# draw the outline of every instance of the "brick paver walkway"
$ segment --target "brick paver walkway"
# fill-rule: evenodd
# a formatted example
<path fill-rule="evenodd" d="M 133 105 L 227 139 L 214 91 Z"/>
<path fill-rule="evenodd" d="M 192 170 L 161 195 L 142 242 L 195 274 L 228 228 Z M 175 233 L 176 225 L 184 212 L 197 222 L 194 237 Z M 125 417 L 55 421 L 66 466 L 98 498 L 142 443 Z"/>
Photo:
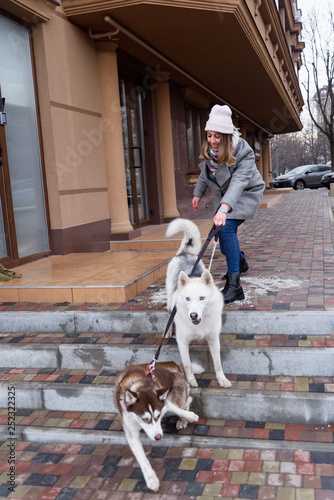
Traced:
<path fill-rule="evenodd" d="M 267 450 L 207 448 L 188 448 L 144 447 L 161 481 L 161 487 L 158 494 L 149 493 L 143 480 L 142 475 L 128 447 L 103 445 L 95 446 L 18 442 L 16 445 L 17 473 L 15 494 L 8 495 L 8 488 L 6 484 L 0 485 L 0 498 L 7 498 L 75 500 L 210 500 L 216 499 L 231 500 L 237 498 L 267 500 L 334 500 L 334 452 L 321 452 L 266 449 Z M 8 470 L 8 450 L 9 442 L 4 442 L 0 448 L 0 466 L 5 475 Z"/>
<path fill-rule="evenodd" d="M 271 500 L 334 500 L 334 425 L 324 426 L 202 419 L 195 425 L 191 425 L 181 433 L 200 436 L 262 440 L 265 449 L 192 447 L 188 448 L 156 446 L 144 447 L 161 481 L 160 491 L 154 495 L 147 490 L 140 470 L 128 446 L 69 444 L 0 441 L 0 498 L 76 500 L 219 500 L 246 499 Z M 247 300 L 226 306 L 226 310 L 299 311 L 328 311 L 334 309 L 334 222 L 331 208 L 334 204 L 325 189 L 287 193 L 278 204 L 260 212 L 255 220 L 246 222 L 240 229 L 240 242 L 251 268 L 242 278 Z M 20 409 L 16 414 L 16 425 L 99 431 L 119 431 L 121 426 L 118 415 L 92 412 L 62 412 Z M 0 305 L 0 311 L 49 311 L 92 310 L 96 311 L 165 309 L 166 298 L 163 278 L 125 304 L 15 303 L 5 302 Z M 75 337 L 64 334 L 18 334 L 0 334 L 0 343 L 29 344 L 37 343 L 136 344 L 159 344 L 162 335 L 80 334 Z M 112 384 L 116 373 L 101 371 L 13 369 L 9 368 L 0 371 L 0 379 L 4 382 L 33 380 L 40 382 Z M 333 335 L 291 337 L 283 335 L 222 335 L 222 346 L 314 347 L 333 348 Z M 254 377 L 228 374 L 234 388 L 246 387 L 258 391 L 274 390 L 297 391 L 301 380 L 297 377 Z M 333 392 L 334 376 L 326 378 L 302 378 L 303 391 Z M 220 276 L 226 272 L 224 259 L 217 250 L 211 270 L 217 283 L 223 285 Z M 8 489 L 10 466 L 9 460 L 11 447 L 15 454 L 15 493 Z M 199 385 L 212 387 L 216 381 L 207 374 L 199 378 Z M 176 433 L 175 421 L 172 417 L 165 421 L 165 433 Z M 0 410 L 0 424 L 6 425 L 9 410 Z M 303 449 L 306 443 L 314 445 L 312 450 Z M 204 261 L 208 264 L 210 256 L 207 251 Z"/>
<path fill-rule="evenodd" d="M 334 310 L 334 224 L 333 213 L 334 201 L 328 194 L 328 190 L 323 188 L 318 190 L 295 191 L 291 193 L 284 194 L 281 200 L 270 208 L 260 210 L 255 220 L 247 221 L 239 228 L 240 245 L 246 256 L 250 269 L 241 279 L 246 297 L 244 301 L 239 301 L 226 306 L 226 310 L 253 310 L 268 311 L 272 310 L 311 311 Z M 53 311 L 76 310 L 129 310 L 164 309 L 166 305 L 165 279 L 160 280 L 126 303 L 93 304 L 89 303 L 72 304 L 68 303 L 44 304 L 0 302 L 0 311 Z M 218 286 L 222 287 L 224 283 L 220 278 L 226 271 L 225 259 L 217 248 L 213 261 L 211 271 Z M 207 266 L 210 260 L 211 252 L 207 250 L 203 260 Z"/>

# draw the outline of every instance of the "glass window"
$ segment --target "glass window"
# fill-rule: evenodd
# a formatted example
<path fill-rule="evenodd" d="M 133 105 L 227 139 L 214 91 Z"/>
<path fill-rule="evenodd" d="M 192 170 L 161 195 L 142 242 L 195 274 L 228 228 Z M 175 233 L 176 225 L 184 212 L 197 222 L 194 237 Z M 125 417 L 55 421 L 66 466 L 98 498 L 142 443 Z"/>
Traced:
<path fill-rule="evenodd" d="M 144 135 L 143 128 L 142 105 L 141 94 L 138 88 L 135 90 L 136 98 L 137 100 L 135 108 L 130 110 L 131 118 L 132 143 L 133 153 L 133 162 L 135 170 L 135 176 L 136 190 L 138 214 L 139 222 L 141 222 L 149 219 L 147 187 L 145 157 Z"/>
<path fill-rule="evenodd" d="M 125 84 L 124 80 L 120 80 L 120 100 L 122 127 L 122 131 L 124 150 L 125 169 L 126 177 L 127 198 L 128 202 L 129 218 L 131 223 L 133 224 L 135 220 L 134 209 L 134 201 L 132 184 L 131 173 L 130 149 L 129 142 L 129 135 L 126 104 L 126 97 Z"/>
<path fill-rule="evenodd" d="M 47 224 L 46 217 L 39 140 L 31 62 L 30 43 L 28 29 L 0 15 L 0 82 L 2 95 L 6 100 L 5 108 L 7 119 L 7 124 L 5 129 L 9 168 L 18 251 L 20 258 L 44 251 L 49 249 Z"/>
<path fill-rule="evenodd" d="M 128 204 L 130 223 L 137 224 L 149 220 L 149 213 L 147 183 L 146 173 L 145 150 L 142 106 L 143 96 L 140 88 L 131 83 L 120 79 L 120 98 L 124 153 Z"/>
<path fill-rule="evenodd" d="M 189 169 L 197 169 L 200 162 L 201 142 L 200 115 L 200 110 L 188 104 L 186 106 L 186 126 L 187 136 L 188 158 L 188 163 Z"/>

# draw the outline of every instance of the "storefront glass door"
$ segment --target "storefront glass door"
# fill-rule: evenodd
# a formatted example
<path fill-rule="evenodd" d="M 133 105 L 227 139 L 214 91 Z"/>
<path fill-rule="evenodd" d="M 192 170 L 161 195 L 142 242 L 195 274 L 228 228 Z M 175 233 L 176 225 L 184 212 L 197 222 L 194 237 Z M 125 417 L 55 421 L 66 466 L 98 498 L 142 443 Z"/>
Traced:
<path fill-rule="evenodd" d="M 0 177 L 3 184 L 0 194 L 5 199 L 1 199 L 2 211 L 0 211 L 0 257 L 8 256 L 10 260 L 16 260 L 48 250 L 49 246 L 39 141 L 31 58 L 29 34 L 28 29 L 0 15 L 0 87 L 1 95 L 5 100 L 6 124 L 0 125 L 0 147 L 6 150 L 6 158 L 4 158 Z M 6 241 L 6 231 L 10 236 L 10 242 Z"/>
<path fill-rule="evenodd" d="M 142 110 L 143 96 L 139 88 L 132 84 L 126 83 L 121 79 L 120 84 L 121 110 L 123 131 L 123 142 L 125 158 L 126 177 L 129 214 L 130 221 L 134 227 L 140 227 L 150 222 L 146 170 L 146 162 L 144 136 L 143 117 Z"/>

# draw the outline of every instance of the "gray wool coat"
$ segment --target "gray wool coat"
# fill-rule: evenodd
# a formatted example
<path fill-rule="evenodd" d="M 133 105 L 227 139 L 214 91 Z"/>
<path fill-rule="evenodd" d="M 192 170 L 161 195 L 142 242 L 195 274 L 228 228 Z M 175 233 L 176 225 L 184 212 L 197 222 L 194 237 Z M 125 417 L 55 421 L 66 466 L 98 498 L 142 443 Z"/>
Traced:
<path fill-rule="evenodd" d="M 234 152 L 235 162 L 234 166 L 229 167 L 224 163 L 217 167 L 215 182 L 208 178 L 206 160 L 202 161 L 199 166 L 201 173 L 195 187 L 193 195 L 202 198 L 209 186 L 214 190 L 214 197 L 215 213 L 221 203 L 226 203 L 232 208 L 227 215 L 228 219 L 240 219 L 245 220 L 254 218 L 263 198 L 263 192 L 265 188 L 265 184 L 256 166 L 254 152 L 247 142 L 240 137 L 238 143 Z"/>

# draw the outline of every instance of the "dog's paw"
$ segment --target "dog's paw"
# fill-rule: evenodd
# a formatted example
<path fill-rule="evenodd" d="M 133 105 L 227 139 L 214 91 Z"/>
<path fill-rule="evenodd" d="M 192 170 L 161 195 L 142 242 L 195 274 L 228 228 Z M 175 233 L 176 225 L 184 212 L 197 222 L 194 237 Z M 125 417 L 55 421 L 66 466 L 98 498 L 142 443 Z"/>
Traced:
<path fill-rule="evenodd" d="M 199 420 L 199 416 L 193 412 L 191 411 L 189 411 L 187 417 L 188 422 L 190 423 L 194 423 L 198 421 Z"/>
<path fill-rule="evenodd" d="M 227 378 L 223 376 L 224 377 L 217 377 L 218 385 L 221 387 L 227 388 L 231 387 L 232 384 L 231 383 Z"/>
<path fill-rule="evenodd" d="M 176 423 L 176 429 L 179 430 L 186 428 L 188 424 L 188 420 L 187 420 L 183 418 L 179 418 Z"/>
<path fill-rule="evenodd" d="M 199 420 L 199 416 L 193 412 L 191 411 L 187 411 L 187 417 L 185 418 L 179 418 L 177 422 L 176 421 L 176 426 L 177 430 L 183 429 L 187 427 L 188 423 L 194 423 L 198 421 Z"/>
<path fill-rule="evenodd" d="M 159 480 L 154 471 L 153 471 L 148 475 L 147 475 L 145 479 L 147 487 L 151 490 L 155 492 L 159 490 L 160 484 Z"/>
<path fill-rule="evenodd" d="M 188 380 L 188 382 L 191 388 L 197 388 L 198 386 L 198 384 L 195 378 L 192 378 Z"/>

